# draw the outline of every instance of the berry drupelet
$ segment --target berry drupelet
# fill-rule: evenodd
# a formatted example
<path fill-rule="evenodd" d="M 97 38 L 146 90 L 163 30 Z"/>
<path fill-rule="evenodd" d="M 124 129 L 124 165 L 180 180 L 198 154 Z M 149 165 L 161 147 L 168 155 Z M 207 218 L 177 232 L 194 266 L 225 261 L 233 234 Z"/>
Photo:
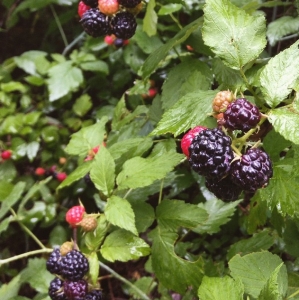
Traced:
<path fill-rule="evenodd" d="M 51 281 L 50 284 L 48 291 L 48 294 L 52 300 L 68 300 L 64 292 L 63 285 L 63 281 L 57 277 Z"/>
<path fill-rule="evenodd" d="M 225 124 L 224 126 L 232 130 L 240 130 L 246 132 L 251 129 L 255 127 L 259 122 L 261 118 L 261 114 L 257 106 L 254 105 L 244 98 L 240 98 L 230 104 L 229 104 L 223 116 L 224 118 Z"/>
<path fill-rule="evenodd" d="M 85 295 L 86 296 L 88 288 L 88 285 L 86 281 L 84 280 L 80 280 L 76 281 L 64 281 L 63 288 L 64 288 L 64 292 L 67 297 L 68 300 L 84 300 Z"/>
<path fill-rule="evenodd" d="M 89 269 L 89 264 L 87 259 L 80 251 L 76 250 L 69 251 L 66 255 L 61 258 L 60 267 L 61 265 L 61 275 L 66 279 L 73 281 L 82 279 Z"/>
<path fill-rule="evenodd" d="M 267 153 L 260 149 L 256 148 L 251 148 L 238 160 L 234 161 L 231 166 L 231 175 L 232 181 L 246 191 L 254 192 L 258 189 L 266 186 L 273 174 L 272 165 L 271 161 Z"/>
<path fill-rule="evenodd" d="M 226 176 L 230 169 L 230 164 L 234 157 L 233 152 L 231 148 L 231 141 L 230 137 L 226 136 L 220 129 L 215 128 L 213 129 L 206 129 L 202 131 L 196 136 L 194 138 L 189 148 L 189 162 L 193 170 L 199 174 L 210 178 L 220 179 Z"/>
<path fill-rule="evenodd" d="M 61 275 L 61 266 L 60 264 L 61 260 L 61 256 L 60 249 L 56 247 L 50 255 L 46 263 L 46 267 L 49 272 L 53 274 Z"/>

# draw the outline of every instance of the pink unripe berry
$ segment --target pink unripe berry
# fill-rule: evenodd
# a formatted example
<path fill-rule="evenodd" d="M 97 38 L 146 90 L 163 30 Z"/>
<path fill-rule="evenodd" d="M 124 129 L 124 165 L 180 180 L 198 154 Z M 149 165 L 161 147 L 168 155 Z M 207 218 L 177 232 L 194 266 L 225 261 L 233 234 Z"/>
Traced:
<path fill-rule="evenodd" d="M 57 173 L 56 175 L 56 179 L 60 182 L 64 181 L 67 177 L 67 174 L 64 172 L 60 173 Z"/>
<path fill-rule="evenodd" d="M 1 154 L 1 156 L 3 160 L 7 160 L 11 158 L 12 152 L 11 150 L 4 150 Z"/>
<path fill-rule="evenodd" d="M 104 41 L 106 44 L 111 45 L 114 43 L 115 37 L 114 35 L 107 35 L 106 37 L 105 35 Z"/>
<path fill-rule="evenodd" d="M 188 157 L 189 157 L 189 147 L 192 142 L 192 141 L 196 135 L 197 135 L 202 131 L 208 128 L 204 127 L 205 126 L 196 126 L 196 127 L 188 131 L 183 137 L 181 141 L 181 148 L 184 154 Z"/>
<path fill-rule="evenodd" d="M 83 206 L 79 205 L 78 206 L 74 206 L 67 211 L 66 216 L 66 220 L 72 227 L 76 227 L 78 222 L 79 223 L 82 220 L 85 212 L 85 208 Z"/>
<path fill-rule="evenodd" d="M 91 8 L 91 7 L 87 5 L 82 1 L 80 1 L 78 5 L 78 14 L 81 19 L 82 17 L 82 16 L 85 12 Z"/>
<path fill-rule="evenodd" d="M 46 170 L 44 168 L 40 167 L 38 167 L 37 169 L 36 167 L 35 173 L 36 175 L 41 176 L 45 174 Z"/>

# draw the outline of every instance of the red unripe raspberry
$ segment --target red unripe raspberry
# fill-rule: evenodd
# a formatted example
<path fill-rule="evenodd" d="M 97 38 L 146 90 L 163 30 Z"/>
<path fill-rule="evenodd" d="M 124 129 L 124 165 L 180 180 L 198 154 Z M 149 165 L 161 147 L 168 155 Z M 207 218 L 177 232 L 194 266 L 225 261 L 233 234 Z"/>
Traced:
<path fill-rule="evenodd" d="M 119 8 L 119 4 L 117 0 L 99 0 L 98 3 L 98 7 L 100 11 L 101 12 L 106 15 L 110 16 L 116 14 L 118 12 Z"/>
<path fill-rule="evenodd" d="M 3 160 L 7 160 L 11 158 L 12 152 L 11 150 L 4 150 L 1 154 L 1 156 Z"/>
<path fill-rule="evenodd" d="M 181 148 L 184 154 L 188 157 L 189 157 L 189 147 L 191 143 L 195 136 L 199 134 L 199 133 L 207 128 L 203 126 L 196 126 L 196 127 L 188 131 L 183 137 L 181 141 Z"/>
<path fill-rule="evenodd" d="M 224 112 L 226 111 L 228 105 L 234 100 L 234 96 L 232 92 L 228 90 L 226 91 L 222 91 L 218 92 L 213 100 L 212 107 L 213 107 L 213 111 L 217 113 Z"/>
<path fill-rule="evenodd" d="M 100 148 L 100 146 L 106 147 L 106 143 L 104 142 L 103 141 L 102 145 L 99 145 L 93 148 L 92 151 L 95 153 L 93 154 L 97 154 Z"/>
<path fill-rule="evenodd" d="M 157 89 L 155 88 L 150 88 L 148 92 L 148 96 L 151 98 L 155 97 L 157 93 Z"/>
<path fill-rule="evenodd" d="M 104 42 L 108 45 L 113 45 L 114 41 L 116 37 L 113 35 L 107 35 L 106 37 L 105 35 Z"/>
<path fill-rule="evenodd" d="M 38 167 L 37 169 L 36 167 L 35 173 L 36 175 L 41 176 L 45 174 L 46 170 L 44 168 L 40 167 Z"/>
<path fill-rule="evenodd" d="M 60 173 L 57 173 L 56 175 L 56 179 L 60 182 L 64 181 L 67 177 L 67 174 L 64 172 Z"/>
<path fill-rule="evenodd" d="M 80 1 L 78 5 L 78 14 L 80 17 L 81 19 L 82 17 L 82 16 L 85 12 L 91 8 L 91 7 L 87 5 L 82 1 Z"/>
<path fill-rule="evenodd" d="M 186 45 L 187 50 L 191 52 L 195 50 L 194 49 L 192 46 L 188 45 Z"/>
<path fill-rule="evenodd" d="M 66 220 L 72 227 L 76 227 L 79 222 L 83 219 L 83 216 L 85 212 L 85 208 L 83 206 L 77 205 L 79 206 L 74 206 L 67 211 L 66 216 Z"/>
<path fill-rule="evenodd" d="M 129 40 L 123 40 L 123 45 L 125 46 L 129 44 Z"/>

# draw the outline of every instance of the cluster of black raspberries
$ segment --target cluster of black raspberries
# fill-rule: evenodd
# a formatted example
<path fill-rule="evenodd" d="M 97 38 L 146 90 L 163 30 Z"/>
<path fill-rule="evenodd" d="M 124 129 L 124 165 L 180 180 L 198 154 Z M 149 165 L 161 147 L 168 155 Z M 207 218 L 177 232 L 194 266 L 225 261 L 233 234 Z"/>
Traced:
<path fill-rule="evenodd" d="M 190 167 L 196 172 L 206 178 L 206 186 L 216 197 L 225 201 L 230 201 L 238 199 L 242 191 L 248 194 L 254 194 L 257 189 L 265 187 L 268 183 L 273 174 L 271 161 L 267 153 L 263 150 L 259 148 L 245 146 L 241 144 L 242 149 L 238 149 L 236 154 L 232 147 L 232 133 L 236 130 L 241 131 L 243 134 L 252 129 L 256 130 L 261 119 L 261 114 L 257 106 L 254 105 L 244 98 L 235 99 L 226 97 L 227 104 L 223 110 L 216 113 L 221 113 L 220 127 L 212 129 L 201 127 L 193 137 L 188 149 Z"/>
<path fill-rule="evenodd" d="M 82 15 L 80 22 L 83 27 L 84 31 L 89 35 L 93 37 L 97 37 L 114 34 L 118 39 L 127 40 L 131 38 L 135 33 L 137 25 L 136 21 L 135 16 L 139 11 L 141 9 L 137 8 L 141 2 L 141 0 L 82 0 L 85 5 L 89 7 Z"/>
<path fill-rule="evenodd" d="M 80 251 L 76 250 L 72 250 L 64 255 L 62 255 L 59 248 L 55 248 L 49 257 L 46 263 L 47 270 L 51 273 L 56 275 L 55 279 L 51 281 L 48 294 L 52 300 L 102 300 L 102 291 L 95 289 L 89 290 L 88 284 L 84 277 L 89 269 L 89 264 L 87 259 Z"/>

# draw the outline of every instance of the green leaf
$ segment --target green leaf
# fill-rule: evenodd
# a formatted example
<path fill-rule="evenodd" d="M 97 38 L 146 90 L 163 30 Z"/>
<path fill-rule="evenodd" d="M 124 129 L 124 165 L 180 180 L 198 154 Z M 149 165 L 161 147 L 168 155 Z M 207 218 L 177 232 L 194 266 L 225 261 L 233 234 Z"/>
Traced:
<path fill-rule="evenodd" d="M 290 110 L 286 108 L 278 108 L 280 109 L 275 109 L 270 111 L 269 116 L 269 121 L 273 126 L 275 131 L 282 135 L 284 138 L 298 145 L 299 143 L 299 115 L 291 110 Z"/>
<path fill-rule="evenodd" d="M 115 231 L 108 235 L 100 251 L 104 258 L 109 261 L 114 262 L 115 260 L 125 262 L 133 259 L 137 259 L 140 257 L 146 256 L 150 254 L 150 249 L 149 245 L 140 238 L 125 230 L 120 229 Z"/>
<path fill-rule="evenodd" d="M 157 283 L 155 282 L 153 282 L 153 278 L 149 276 L 148 277 L 144 276 L 134 282 L 134 286 L 138 288 L 140 290 L 145 294 L 149 294 L 150 292 L 154 290 L 157 285 Z M 131 294 L 134 298 L 135 299 L 140 299 L 140 294 L 136 293 L 135 289 L 131 287 L 129 289 L 130 296 Z"/>
<path fill-rule="evenodd" d="M 93 285 L 96 286 L 98 282 L 99 272 L 99 264 L 98 257 L 96 252 L 92 252 L 88 257 L 89 267 L 89 276 Z"/>
<path fill-rule="evenodd" d="M 9 210 L 21 197 L 24 190 L 26 186 L 26 183 L 24 182 L 19 182 L 15 184 L 10 194 L 4 199 L 3 199 L 1 203 L 2 203 L 0 210 L 0 220 Z"/>
<path fill-rule="evenodd" d="M 148 5 L 147 3 L 146 11 L 145 15 L 143 19 L 143 31 L 147 33 L 148 36 L 153 36 L 156 34 L 157 30 L 157 15 L 154 9 L 155 9 L 156 4 L 155 0 L 149 0 Z"/>
<path fill-rule="evenodd" d="M 76 114 L 81 117 L 85 115 L 91 108 L 92 106 L 92 102 L 90 97 L 88 94 L 84 94 L 76 100 L 73 106 L 73 110 L 75 113 Z"/>
<path fill-rule="evenodd" d="M 257 233 L 256 233 L 251 237 L 247 239 L 239 241 L 230 246 L 227 256 L 228 260 L 232 258 L 234 255 L 239 254 L 243 256 L 244 255 L 253 252 L 257 252 L 263 250 L 267 250 L 273 245 L 275 241 L 273 237 L 269 235 L 269 231 L 265 230 L 264 231 Z"/>
<path fill-rule="evenodd" d="M 104 117 L 97 123 L 93 125 L 83 128 L 79 131 L 71 135 L 71 139 L 65 150 L 68 154 L 73 155 L 82 155 L 86 156 L 89 150 L 98 145 L 102 144 L 104 137 L 106 133 L 105 125 L 109 119 L 106 117 Z"/>
<path fill-rule="evenodd" d="M 299 24 L 299 18 L 294 18 L 291 16 L 283 16 L 275 20 L 270 23 L 269 24 L 267 28 L 267 37 L 270 45 L 273 46 L 280 40 L 283 36 L 291 34 L 296 33 L 298 32 Z"/>
<path fill-rule="evenodd" d="M 112 224 L 129 231 L 136 235 L 138 235 L 138 233 L 135 224 L 135 215 L 130 203 L 125 199 L 121 198 L 117 196 L 112 196 L 112 197 L 108 199 L 106 208 L 105 209 L 105 214 L 108 222 L 112 223 Z"/>
<path fill-rule="evenodd" d="M 11 160 L 7 160 L 0 164 L 0 180 L 4 180 L 8 182 L 10 182 L 16 177 L 17 173 L 16 169 L 12 161 Z"/>
<path fill-rule="evenodd" d="M 90 172 L 90 177 L 92 181 L 95 185 L 97 189 L 101 191 L 104 195 L 109 196 L 113 191 L 115 184 L 115 164 L 113 158 L 109 152 L 106 147 L 103 146 L 99 148 L 98 152 L 94 157 Z"/>
<path fill-rule="evenodd" d="M 172 152 L 168 153 L 165 153 L 159 156 L 149 158 L 135 157 L 125 162 L 123 166 L 123 170 L 119 174 L 117 178 L 118 189 L 137 188 L 147 186 L 154 182 L 155 180 L 164 178 L 175 166 L 179 164 L 184 157 L 180 154 Z"/>
<path fill-rule="evenodd" d="M 174 106 L 164 113 L 162 119 L 158 124 L 157 128 L 152 131 L 151 135 L 157 135 L 164 134 L 169 132 L 177 136 L 182 133 L 202 123 L 207 117 L 207 116 L 211 111 L 211 103 L 214 97 L 217 92 L 212 90 L 206 91 L 197 90 L 199 91 L 189 93 L 182 97 Z"/>
<path fill-rule="evenodd" d="M 299 257 L 299 242 L 297 238 L 297 237 L 299 233 L 299 228 L 298 223 L 294 220 L 289 218 L 285 218 L 287 219 L 284 219 L 282 236 L 285 246 L 284 248 L 287 253 L 294 257 Z"/>
<path fill-rule="evenodd" d="M 178 257 L 174 251 L 174 244 L 178 236 L 176 233 L 162 231 L 159 226 L 150 234 L 153 240 L 152 253 L 152 265 L 155 274 L 161 283 L 167 288 L 175 291 L 181 294 L 185 293 L 187 288 L 189 287 L 197 288 L 203 276 L 203 261 L 200 259 L 194 262 L 188 261 Z"/>
<path fill-rule="evenodd" d="M 0 299 L 3 300 L 10 300 L 14 299 L 17 295 L 22 283 L 20 280 L 21 279 L 21 275 L 19 274 L 13 278 L 8 284 L 3 284 L 0 288 Z"/>
<path fill-rule="evenodd" d="M 214 299 L 221 300 L 242 300 L 243 298 L 244 288 L 242 283 L 239 279 L 235 280 L 228 276 L 221 278 L 210 278 L 205 275 L 198 290 L 198 295 L 201 300 L 216 300 Z"/>
<path fill-rule="evenodd" d="M 81 179 L 89 172 L 92 166 L 92 161 L 89 161 L 85 162 L 79 166 L 70 174 L 69 174 L 65 180 L 61 182 L 61 184 L 57 187 L 57 191 L 58 190 L 67 186 L 71 185 L 72 183 Z"/>
<path fill-rule="evenodd" d="M 236 279 L 241 279 L 244 285 L 245 292 L 253 297 L 257 298 L 270 277 L 277 267 L 281 265 L 282 261 L 278 256 L 269 252 L 257 252 L 246 255 L 242 257 L 239 255 L 234 256 L 229 262 L 229 267 L 231 271 L 231 275 Z M 286 291 L 287 283 L 287 271 L 284 265 L 279 269 L 278 279 L 279 289 L 281 294 L 284 295 Z"/>
<path fill-rule="evenodd" d="M 299 211 L 299 205 L 298 201 L 297 192 L 299 188 L 299 182 L 298 178 L 289 175 L 292 174 L 287 170 L 293 166 L 289 164 L 284 164 L 284 160 L 279 164 L 275 164 L 273 170 L 273 177 L 270 181 L 270 185 L 265 188 L 258 191 L 259 195 L 262 200 L 267 202 L 268 206 L 272 208 L 277 207 L 279 212 L 283 215 L 289 214 L 291 216 L 295 214 Z"/>
<path fill-rule="evenodd" d="M 275 107 L 287 98 L 294 88 L 299 77 L 299 48 L 298 50 L 299 41 L 298 41 L 290 47 L 276 55 L 276 56 L 270 59 L 270 60 L 262 71 L 260 75 L 261 90 L 264 96 L 266 103 L 271 107 Z"/>
<path fill-rule="evenodd" d="M 71 61 L 67 61 L 58 64 L 50 68 L 48 72 L 50 78 L 48 79 L 49 97 L 49 101 L 54 101 L 72 92 L 76 91 L 83 82 L 83 75 L 81 69 L 73 66 Z"/>
<path fill-rule="evenodd" d="M 153 52 L 152 53 L 145 61 L 140 71 L 140 76 L 141 74 L 144 79 L 147 79 L 159 66 L 161 62 L 167 55 L 170 50 L 177 45 L 182 43 L 183 42 L 189 37 L 191 33 L 197 29 L 198 27 L 202 25 L 202 17 L 194 21 L 185 27 L 165 44 Z"/>
<path fill-rule="evenodd" d="M 241 202 L 237 201 L 226 203 L 220 200 L 215 199 L 211 199 L 211 200 L 198 204 L 198 207 L 205 209 L 208 214 L 208 218 L 200 225 L 196 228 L 191 230 L 200 234 L 207 233 L 212 234 L 220 231 L 220 226 L 226 224 L 234 214 L 236 206 Z"/>
<path fill-rule="evenodd" d="M 195 60 L 192 58 L 188 58 L 181 63 L 171 69 L 162 87 L 162 100 L 164 109 L 168 109 L 174 105 L 178 100 L 188 93 L 193 92 L 200 90 L 208 90 L 211 85 L 213 75 L 207 65 L 199 60 Z M 181 75 L 184 74 L 184 76 Z"/>
<path fill-rule="evenodd" d="M 155 220 L 155 215 L 153 207 L 149 204 L 144 202 L 137 201 L 135 202 L 131 202 L 131 205 L 134 212 L 135 217 L 135 221 L 137 230 L 139 233 L 144 232 L 150 227 Z"/>
<path fill-rule="evenodd" d="M 283 265 L 283 263 L 281 263 L 274 271 L 266 283 L 258 297 L 258 300 L 278 300 L 282 299 L 283 294 L 282 296 L 280 293 L 278 285 L 278 274 L 280 270 L 280 269 Z"/>
<path fill-rule="evenodd" d="M 168 15 L 178 11 L 183 7 L 182 4 L 174 3 L 170 3 L 172 4 L 167 4 L 162 6 L 158 12 L 158 15 L 165 16 L 163 15 Z"/>
<path fill-rule="evenodd" d="M 80 64 L 80 65 L 83 70 L 97 72 L 103 73 L 104 75 L 108 75 L 109 73 L 109 68 L 107 63 L 103 61 L 97 60 L 98 61 L 94 61 L 84 62 Z"/>
<path fill-rule="evenodd" d="M 156 214 L 157 220 L 161 230 L 176 231 L 178 227 L 182 227 L 193 228 L 203 223 L 207 220 L 208 216 L 207 212 L 203 209 L 193 204 L 184 203 L 186 202 L 179 200 L 170 200 L 164 199 L 158 206 L 156 210 Z"/>
<path fill-rule="evenodd" d="M 49 286 L 51 281 L 53 280 L 54 276 L 48 272 L 47 273 L 46 266 L 46 259 L 42 258 L 32 258 L 34 259 L 29 259 L 27 267 L 21 272 L 21 278 L 22 282 L 27 282 L 34 289 L 38 292 L 41 293 L 48 293 Z"/>
<path fill-rule="evenodd" d="M 222 59 L 225 64 L 234 69 L 240 69 L 248 63 L 256 59 L 263 50 L 266 45 L 266 28 L 265 17 L 259 14 L 252 16 L 248 14 L 234 5 L 228 0 L 207 0 L 204 9 L 204 22 L 202 30 L 203 39 L 206 45 L 210 47 L 215 54 Z"/>
<path fill-rule="evenodd" d="M 0 181 L 0 200 L 1 202 L 3 198 L 4 199 L 12 192 L 14 185 L 6 181 Z"/>

